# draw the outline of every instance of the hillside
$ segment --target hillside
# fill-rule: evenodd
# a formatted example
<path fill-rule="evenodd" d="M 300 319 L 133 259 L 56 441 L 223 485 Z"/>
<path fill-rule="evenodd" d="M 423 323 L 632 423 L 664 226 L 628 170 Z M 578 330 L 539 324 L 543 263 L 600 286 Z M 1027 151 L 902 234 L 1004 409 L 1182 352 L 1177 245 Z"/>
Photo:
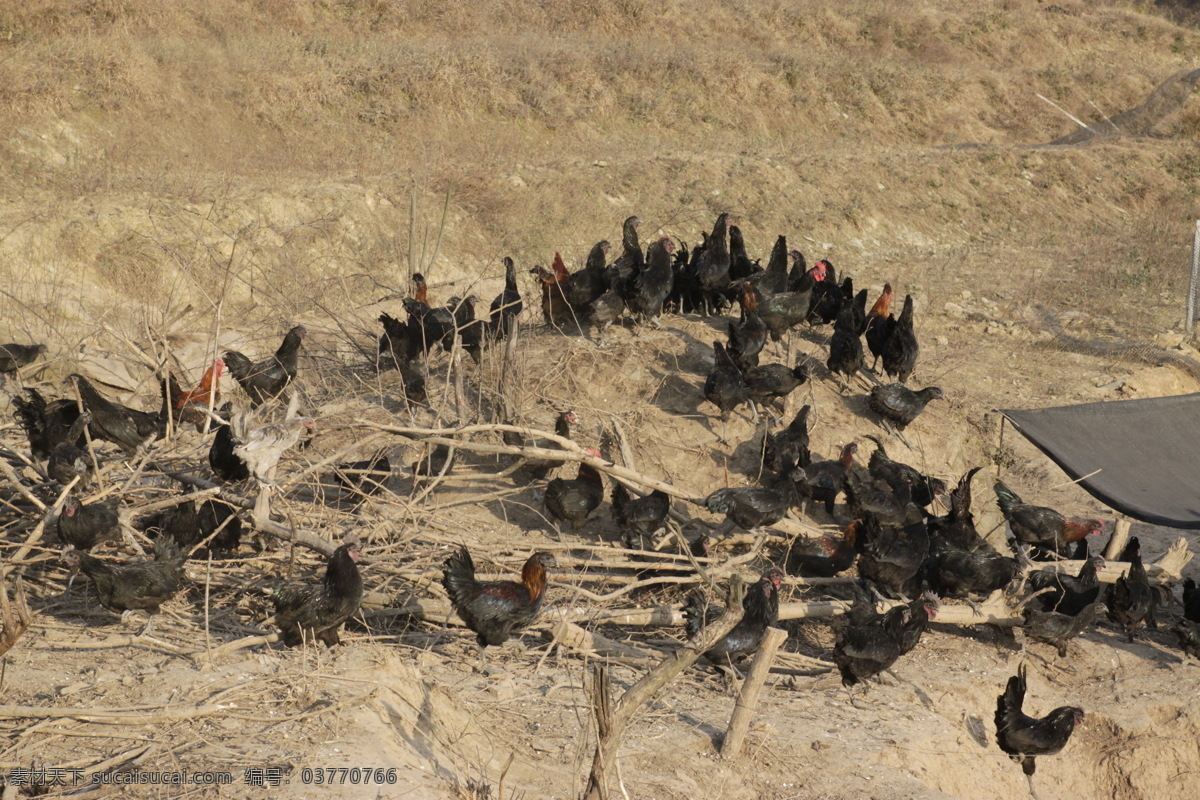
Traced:
<path fill-rule="evenodd" d="M 1200 378 L 1160 362 L 1161 348 L 1200 359 L 1181 327 L 1200 177 L 1200 101 L 1185 72 L 1199 68 L 1200 21 L 1186 2 L 766 2 L 735 6 L 635 0 L 438 3 L 425 0 L 215 0 L 186 4 L 93 0 L 36 0 L 0 9 L 0 338 L 48 343 L 50 354 L 10 383 L 70 397 L 62 379 L 82 370 L 136 408 L 158 408 L 151 370 L 163 363 L 193 382 L 213 355 L 231 347 L 264 357 L 293 323 L 307 326 L 300 377 L 319 431 L 310 448 L 287 455 L 277 520 L 332 543 L 353 531 L 365 539 L 363 573 L 370 602 L 335 650 L 260 645 L 208 657 L 220 644 L 271 631 L 269 592 L 277 580 L 318 576 L 324 558 L 282 544 L 188 567 L 191 589 L 166 605 L 150 640 L 99 607 L 81 578 L 67 597 L 53 522 L 22 563 L 35 620 L 0 670 L 0 775 L 35 762 L 89 768 L 231 770 L 238 780 L 220 790 L 138 786 L 129 797 L 260 797 L 241 770 L 281 766 L 295 797 L 362 797 L 362 786 L 301 786 L 302 769 L 361 765 L 399 770 L 377 797 L 579 797 L 595 743 L 586 693 L 592 659 L 529 633 L 479 667 L 473 638 L 446 620 L 439 570 L 452 545 L 470 544 L 488 575 L 511 577 L 535 548 L 559 554 L 542 628 L 568 616 L 603 636 L 666 652 L 683 636 L 678 628 L 607 624 L 588 614 L 681 601 L 680 588 L 634 598 L 601 574 L 628 564 L 607 503 L 581 532 L 556 533 L 542 514 L 541 486 L 504 473 L 505 459 L 469 453 L 434 492 L 408 477 L 421 447 L 368 424 L 436 427 L 493 421 L 502 402 L 521 423 L 546 431 L 558 410 L 576 410 L 575 440 L 692 496 L 757 479 L 760 429 L 741 408 L 720 442 L 721 422 L 700 391 L 725 320 L 666 315 L 663 330 L 614 326 L 606 346 L 544 328 L 530 269 L 560 253 L 574 270 L 600 238 L 619 252 L 622 219 L 641 216 L 643 245 L 664 234 L 695 245 L 719 212 L 731 211 L 763 264 L 778 233 L 812 262 L 826 257 L 874 298 L 886 281 L 915 297 L 922 351 L 915 382 L 946 391 L 888 452 L 950 482 L 982 464 L 974 495 L 980 531 L 1002 529 L 989 484 L 998 473 L 1029 499 L 1081 515 L 1113 517 L 1012 431 L 1001 440 L 996 409 L 1197 392 Z M 803 673 L 831 657 L 834 635 L 827 619 L 791 621 L 782 663 L 798 674 L 771 679 L 741 761 L 724 763 L 715 753 L 734 701 L 723 680 L 695 669 L 636 718 L 621 754 L 621 778 L 630 798 L 1006 798 L 1025 795 L 1026 780 L 992 741 L 995 697 L 1021 658 L 1022 634 L 991 626 L 937 625 L 891 680 L 851 707 L 835 675 Z M 1031 702 L 1038 714 L 1068 702 L 1088 709 L 1088 721 L 1061 755 L 1038 760 L 1038 797 L 1192 798 L 1200 781 L 1200 672 L 1178 658 L 1174 601 L 1133 645 L 1106 622 L 1073 644 L 1069 663 L 1030 644 Z M 379 313 L 401 314 L 412 271 L 427 274 L 435 301 L 476 294 L 481 314 L 502 285 L 501 257 L 514 257 L 527 303 L 513 378 L 495 348 L 466 368 L 461 398 L 445 355 L 429 360 L 429 407 L 404 403 L 398 374 L 374 370 Z M 784 419 L 813 404 L 813 453 L 825 459 L 853 439 L 865 459 L 882 430 L 865 407 L 862 385 L 843 395 L 824 369 L 828 327 L 796 333 L 766 360 L 808 360 L 814 378 L 787 400 Z M 354 506 L 328 500 L 328 465 L 385 447 L 392 457 L 391 493 Z M 130 506 L 171 496 L 177 486 L 108 450 L 103 486 Z M 154 450 L 153 465 L 207 477 L 207 438 L 186 429 Z M 8 563 L 43 515 L 9 486 L 0 549 Z M 752 579 L 777 552 L 736 536 L 714 553 Z M 1182 533 L 1135 525 L 1151 561 Z M 1134 345 L 1124 356 L 1083 352 L 1053 334 L 1061 329 L 1087 343 Z M 16 458 L 6 458 L 47 506 L 58 493 Z M 676 500 L 688 533 L 720 521 L 700 507 Z M 1081 130 L 1068 114 L 1103 134 L 1079 145 L 1045 146 Z M 823 598 L 822 588 L 790 584 L 784 601 Z M 15 425 L 0 429 L 7 450 L 28 452 Z M 791 525 L 830 532 L 834 521 L 818 513 Z M 642 667 L 614 666 L 614 683 L 628 687 Z M 3 800 L 32 796 L 9 784 Z"/>

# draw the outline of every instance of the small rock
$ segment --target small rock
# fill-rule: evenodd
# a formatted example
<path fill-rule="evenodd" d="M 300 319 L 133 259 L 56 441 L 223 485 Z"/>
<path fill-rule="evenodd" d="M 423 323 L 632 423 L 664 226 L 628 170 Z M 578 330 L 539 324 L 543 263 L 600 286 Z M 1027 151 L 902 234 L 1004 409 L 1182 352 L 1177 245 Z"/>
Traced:
<path fill-rule="evenodd" d="M 934 342 L 940 346 L 948 346 L 949 342 L 948 338 L 944 336 L 935 336 L 934 338 Z"/>
<path fill-rule="evenodd" d="M 490 684 L 487 691 L 498 701 L 507 701 L 512 699 L 515 695 L 515 686 L 510 677 L 508 679 L 497 681 Z"/>
<path fill-rule="evenodd" d="M 964 317 L 968 314 L 968 310 L 962 306 L 948 301 L 944 306 L 946 313 L 952 316 L 959 317 Z"/>
<path fill-rule="evenodd" d="M 1166 348 L 1176 348 L 1181 346 L 1184 341 L 1185 337 L 1182 333 L 1168 332 L 1156 336 L 1155 339 L 1159 344 Z"/>
<path fill-rule="evenodd" d="M 964 299 L 971 299 L 973 295 L 970 290 L 963 290 L 961 293 L 961 297 Z"/>

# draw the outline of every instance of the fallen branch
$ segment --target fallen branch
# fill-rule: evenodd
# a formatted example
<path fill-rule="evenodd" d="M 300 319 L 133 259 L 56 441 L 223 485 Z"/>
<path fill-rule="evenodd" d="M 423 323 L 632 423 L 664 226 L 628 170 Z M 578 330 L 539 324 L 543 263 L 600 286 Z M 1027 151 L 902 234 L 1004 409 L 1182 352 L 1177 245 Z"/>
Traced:
<path fill-rule="evenodd" d="M 1145 565 L 1146 572 L 1152 583 L 1171 584 L 1180 581 L 1182 570 L 1194 557 L 1185 538 L 1180 537 L 1155 561 Z M 1106 561 L 1104 568 L 1097 570 L 1098 579 L 1104 583 L 1114 583 L 1121 577 L 1127 574 L 1130 566 L 1129 562 L 1113 561 Z M 1077 575 L 1085 562 L 1078 560 L 1067 560 L 1037 565 L 1037 569 Z"/>
<path fill-rule="evenodd" d="M 632 659 L 650 661 L 659 654 L 613 640 L 569 622 L 562 622 L 554 627 L 552 634 L 553 641 L 561 646 L 588 654 L 594 657 L 605 658 Z"/>
<path fill-rule="evenodd" d="M 32 550 L 34 545 L 41 539 L 48 519 L 60 511 L 73 487 L 79 482 L 80 477 L 76 476 L 61 492 L 53 505 L 44 515 L 31 532 L 24 543 L 9 559 L 9 563 L 0 568 L 0 581 L 23 563 L 23 559 Z"/>
<path fill-rule="evenodd" d="M 298 531 L 269 519 L 254 519 L 254 528 L 285 542 L 298 544 L 328 556 L 333 554 L 338 546 L 307 532 Z M 216 489 L 221 497 L 231 504 L 253 511 L 255 507 L 255 502 L 233 493 L 216 483 L 184 472 L 156 467 L 162 472 L 172 478 L 188 485 L 203 489 Z"/>
<path fill-rule="evenodd" d="M 588 454 L 573 441 L 555 434 L 530 428 L 503 424 L 481 424 L 445 429 L 382 425 L 373 421 L 359 419 L 356 423 L 432 444 L 442 444 L 473 452 L 518 456 L 538 460 L 585 463 L 618 479 L 665 492 L 695 504 L 702 505 L 704 497 Z M 518 447 L 500 444 L 469 441 L 465 437 L 471 434 L 488 432 L 515 432 L 526 438 L 546 439 L 562 446 L 562 451 L 528 446 Z"/>
<path fill-rule="evenodd" d="M 277 632 L 266 635 L 257 635 L 245 637 L 220 646 L 203 655 L 202 660 L 210 663 L 220 656 L 227 655 L 248 648 L 280 641 L 281 637 Z"/>
<path fill-rule="evenodd" d="M 128 726 L 156 724 L 192 719 L 226 710 L 231 707 L 224 704 L 214 703 L 194 706 L 137 706 L 125 708 L 58 708 L 11 705 L 0 705 L 0 718 L 26 718 L 31 719 L 68 718 L 88 722 Z"/>

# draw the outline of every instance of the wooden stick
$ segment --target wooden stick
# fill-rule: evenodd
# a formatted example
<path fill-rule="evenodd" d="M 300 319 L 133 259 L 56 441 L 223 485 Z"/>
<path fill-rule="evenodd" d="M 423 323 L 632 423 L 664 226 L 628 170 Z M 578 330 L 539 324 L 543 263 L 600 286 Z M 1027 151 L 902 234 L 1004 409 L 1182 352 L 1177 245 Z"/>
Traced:
<path fill-rule="evenodd" d="M 29 491 L 10 464 L 5 460 L 0 457 L 0 469 L 13 484 L 20 494 L 36 506 L 35 507 L 44 512 L 47 508 L 43 502 Z"/>
<path fill-rule="evenodd" d="M 721 755 L 725 758 L 735 758 L 740 754 L 752 718 L 757 707 L 765 680 L 770 671 L 772 663 L 779 648 L 787 638 L 787 632 L 770 626 L 766 632 L 739 693 L 721 748 Z"/>
<path fill-rule="evenodd" d="M 744 589 L 741 577 L 735 574 L 730 581 L 728 603 L 720 618 L 700 631 L 695 638 L 685 643 L 663 660 L 626 691 L 618 701 L 611 703 L 608 688 L 608 673 L 606 667 L 598 667 L 595 674 L 593 705 L 598 725 L 598 740 L 591 771 L 584 796 L 585 800 L 605 800 L 609 797 L 608 782 L 609 770 L 617 771 L 616 759 L 624 733 L 635 713 L 735 627 L 742 617 Z"/>
<path fill-rule="evenodd" d="M 554 642 L 569 649 L 581 651 L 600 658 L 609 658 L 631 659 L 651 661 L 657 654 L 640 648 L 613 640 L 583 628 L 576 624 L 564 621 L 555 626 L 552 634 Z"/>
<path fill-rule="evenodd" d="M 1103 553 L 1103 557 L 1107 560 L 1112 561 L 1117 561 L 1123 551 L 1128 539 L 1131 527 L 1130 521 L 1123 517 L 1116 520 L 1113 533 L 1107 546 Z"/>

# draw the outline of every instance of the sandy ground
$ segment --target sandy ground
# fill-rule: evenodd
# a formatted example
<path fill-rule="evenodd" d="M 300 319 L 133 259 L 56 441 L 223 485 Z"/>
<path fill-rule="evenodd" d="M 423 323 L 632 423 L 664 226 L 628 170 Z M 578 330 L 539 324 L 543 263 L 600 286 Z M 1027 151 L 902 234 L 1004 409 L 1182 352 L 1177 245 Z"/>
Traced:
<path fill-rule="evenodd" d="M 584 688 L 590 665 L 580 654 L 551 647 L 536 630 L 491 655 L 482 674 L 472 637 L 460 628 L 377 614 L 351 625 L 338 649 L 259 647 L 205 661 L 210 648 L 257 631 L 270 612 L 262 588 L 290 568 L 295 577 L 315 579 L 321 564 L 301 550 L 291 568 L 287 546 L 256 554 L 245 546 L 236 561 L 189 564 L 192 588 L 168 604 L 151 638 L 129 641 L 142 620 L 124 625 L 102 609 L 82 582 L 61 598 L 64 571 L 51 560 L 26 570 L 35 623 L 7 657 L 0 704 L 74 710 L 64 717 L 35 717 L 0 709 L 0 772 L 37 765 L 134 770 L 228 770 L 236 780 L 226 787 L 103 787 L 85 796 L 262 797 L 265 789 L 246 784 L 246 768 L 279 768 L 290 797 L 572 798 L 580 794 L 595 741 Z M 630 798 L 1014 798 L 1030 793 L 1024 777 L 994 744 L 994 701 L 1020 659 L 1020 631 L 935 625 L 916 651 L 896 664 L 900 680 L 873 687 L 854 709 L 835 674 L 771 677 L 742 758 L 729 763 L 716 755 L 734 700 L 725 680 L 697 667 L 637 716 L 621 750 L 620 774 Z M 952 481 L 974 464 L 987 467 L 975 483 L 975 511 L 984 532 L 1000 522 L 989 486 L 998 452 L 1006 480 L 1029 501 L 1113 518 L 1010 429 L 1002 444 L 994 409 L 1197 391 L 1196 381 L 1169 368 L 1117 362 L 1044 348 L 1018 300 L 933 294 L 919 304 L 918 330 L 923 346 L 916 382 L 940 384 L 947 394 L 908 430 L 915 452 L 888 438 L 890 454 Z M 590 446 L 601 444 L 598 429 L 617 419 L 628 433 L 637 469 L 699 494 L 752 481 L 757 430 L 744 411 L 733 415 L 727 447 L 718 440 L 720 424 L 700 393 L 719 321 L 668 317 L 662 331 L 614 329 L 603 351 L 584 339 L 534 328 L 523 340 L 520 417 L 548 429 L 556 409 L 573 408 L 581 419 L 573 438 Z M 1043 644 L 1029 646 L 1029 710 L 1041 714 L 1061 704 L 1080 705 L 1089 715 L 1062 755 L 1038 759 L 1037 797 L 1192 798 L 1200 786 L 1200 670 L 1182 661 L 1168 628 L 1180 612 L 1177 601 L 1161 615 L 1166 623 L 1129 643 L 1106 621 L 1073 644 L 1067 662 Z M 476 477 L 449 482 L 418 507 L 407 504 L 413 486 L 400 467 L 392 484 L 401 500 L 370 502 L 356 514 L 292 497 L 288 510 L 300 527 L 332 540 L 353 529 L 366 536 L 365 585 L 401 606 L 410 597 L 442 597 L 433 577 L 452 544 L 462 541 L 491 553 L 487 571 L 511 573 L 538 546 L 620 544 L 606 502 L 582 531 L 558 535 L 541 516 L 538 487 L 493 475 L 505 464 L 469 455 L 456 471 Z M 371 349 L 368 337 L 351 342 L 336 326 L 313 317 L 302 371 L 323 373 L 319 386 L 310 379 L 322 431 L 311 449 L 292 456 L 287 470 L 298 470 L 368 436 L 356 418 L 383 419 L 398 376 L 373 377 L 355 346 Z M 884 435 L 866 410 L 861 387 L 843 397 L 823 371 L 825 330 L 791 337 L 792 358 L 812 356 L 814 378 L 787 400 L 787 418 L 804 403 L 814 404 L 813 453 L 831 456 L 851 438 L 870 453 L 865 434 Z M 790 622 L 786 651 L 828 661 L 835 638 L 828 620 Z M 612 590 L 566 570 L 554 574 L 542 628 L 563 610 L 586 603 L 577 589 Z M 190 432 L 164 448 L 163 459 L 205 475 L 205 442 Z M 679 629 L 599 626 L 604 635 L 648 647 L 669 647 Z M 363 773 L 345 773 L 333 786 L 309 784 L 330 767 L 394 768 L 394 782 L 362 786 Z M 1135 525 L 1148 560 L 1156 558 L 1181 532 Z M 679 600 L 677 593 L 610 602 L 614 608 Z M 494 386 L 497 366 L 489 355 L 478 373 L 481 386 Z M 613 679 L 623 689 L 641 673 L 615 665 Z M 819 598 L 819 591 L 793 587 L 783 600 Z M 445 376 L 446 358 L 436 356 L 430 376 Z M 703 510 L 676 501 L 676 509 L 710 520 Z M 83 708 L 110 709 L 108 717 L 88 719 Z M 766 562 L 759 559 L 744 566 L 748 578 Z M 4 798 L 31 796 L 11 785 Z M 350 401 L 338 390 L 359 383 Z M 578 559 L 603 554 L 575 548 Z M 378 310 L 365 309 L 364 330 Z M 742 554 L 745 544 L 717 552 Z"/>

